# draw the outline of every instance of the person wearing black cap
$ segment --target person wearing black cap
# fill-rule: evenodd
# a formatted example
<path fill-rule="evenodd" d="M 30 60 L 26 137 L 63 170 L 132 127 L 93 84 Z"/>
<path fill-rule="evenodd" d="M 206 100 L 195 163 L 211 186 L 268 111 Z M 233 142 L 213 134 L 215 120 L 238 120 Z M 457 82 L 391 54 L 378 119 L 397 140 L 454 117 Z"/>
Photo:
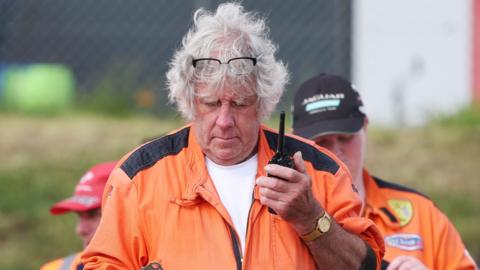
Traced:
<path fill-rule="evenodd" d="M 385 181 L 371 175 L 364 167 L 364 160 L 366 148 L 368 118 L 363 111 L 363 104 L 359 94 L 350 82 L 339 76 L 322 73 L 303 83 L 295 95 L 293 107 L 293 126 L 294 134 L 313 140 L 319 145 L 331 151 L 346 164 L 352 175 L 352 181 L 363 203 L 361 214 L 374 221 L 384 236 L 386 250 L 381 269 L 393 270 L 398 269 L 476 269 L 475 263 L 466 249 L 457 231 L 445 215 L 424 195 L 412 189 L 396 184 Z"/>

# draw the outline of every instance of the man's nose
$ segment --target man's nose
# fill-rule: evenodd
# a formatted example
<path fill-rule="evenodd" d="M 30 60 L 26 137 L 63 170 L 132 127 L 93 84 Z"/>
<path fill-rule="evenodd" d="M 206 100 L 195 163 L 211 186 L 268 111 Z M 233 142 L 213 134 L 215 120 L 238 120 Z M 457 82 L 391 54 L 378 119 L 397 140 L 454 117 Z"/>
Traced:
<path fill-rule="evenodd" d="M 342 147 L 340 145 L 335 139 L 325 139 L 320 145 L 333 153 L 337 156 L 338 156 L 343 153 Z"/>
<path fill-rule="evenodd" d="M 334 142 L 333 141 L 328 149 L 336 155 L 337 157 L 342 158 L 343 152 L 343 148 L 340 143 Z"/>
<path fill-rule="evenodd" d="M 234 113 L 230 104 L 226 103 L 223 103 L 220 107 L 219 113 L 217 117 L 216 123 L 219 127 L 226 128 L 233 126 L 235 122 L 234 117 Z"/>
<path fill-rule="evenodd" d="M 86 235 L 88 232 L 88 227 L 86 223 L 86 222 L 81 219 L 80 218 L 77 222 L 76 227 L 75 229 L 77 234 L 80 236 Z"/>

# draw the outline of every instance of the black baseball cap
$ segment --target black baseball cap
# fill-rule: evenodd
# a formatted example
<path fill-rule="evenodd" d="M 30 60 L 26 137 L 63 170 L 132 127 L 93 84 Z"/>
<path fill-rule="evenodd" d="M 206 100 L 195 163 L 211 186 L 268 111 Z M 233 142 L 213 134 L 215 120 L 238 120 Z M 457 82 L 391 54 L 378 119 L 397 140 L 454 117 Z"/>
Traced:
<path fill-rule="evenodd" d="M 337 133 L 354 133 L 358 131 L 362 128 L 366 116 L 362 109 L 363 103 L 359 94 L 354 88 L 351 82 L 339 76 L 322 73 L 303 83 L 300 87 L 295 96 L 292 110 L 293 116 L 293 124 L 294 134 L 310 139 L 323 135 Z"/>

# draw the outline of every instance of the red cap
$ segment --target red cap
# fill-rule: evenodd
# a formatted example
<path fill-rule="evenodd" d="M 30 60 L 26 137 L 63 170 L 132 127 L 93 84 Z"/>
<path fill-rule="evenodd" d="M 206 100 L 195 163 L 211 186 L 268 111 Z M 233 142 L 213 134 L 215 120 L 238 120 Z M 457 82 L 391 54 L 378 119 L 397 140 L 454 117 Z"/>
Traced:
<path fill-rule="evenodd" d="M 101 202 L 104 188 L 110 174 L 114 168 L 117 162 L 107 162 L 98 164 L 94 166 L 82 176 L 75 189 L 73 196 L 57 203 L 52 206 L 50 210 L 51 214 L 55 215 L 62 214 L 73 211 L 76 212 L 83 212 L 101 207 Z"/>

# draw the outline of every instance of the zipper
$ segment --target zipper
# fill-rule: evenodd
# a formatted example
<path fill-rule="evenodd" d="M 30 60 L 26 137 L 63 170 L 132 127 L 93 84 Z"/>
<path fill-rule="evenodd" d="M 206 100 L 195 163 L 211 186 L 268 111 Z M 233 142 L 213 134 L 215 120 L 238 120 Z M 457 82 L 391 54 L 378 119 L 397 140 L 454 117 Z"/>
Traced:
<path fill-rule="evenodd" d="M 233 250 L 237 264 L 237 270 L 241 270 L 243 269 L 242 265 L 243 263 L 244 253 L 242 257 L 242 253 L 240 249 L 239 240 L 235 230 L 231 227 L 231 225 L 227 223 L 229 228 L 232 239 Z M 252 192 L 252 201 L 248 214 L 247 225 L 245 239 L 245 247 L 246 249 L 249 229 L 249 223 L 251 211 L 253 207 L 254 201 L 254 195 Z"/>
<path fill-rule="evenodd" d="M 241 251 L 239 245 L 239 241 L 235 231 L 231 226 L 229 223 L 228 226 L 232 240 L 233 250 L 237 266 L 236 270 L 242 270 L 242 256 Z"/>
<path fill-rule="evenodd" d="M 248 213 L 247 224 L 245 239 L 245 251 L 247 248 L 247 243 L 248 239 L 249 231 L 250 226 L 249 225 L 250 217 L 254 202 L 255 202 L 254 194 L 254 190 L 252 193 L 252 202 Z M 255 186 L 254 189 L 255 191 Z M 244 255 L 245 257 L 245 254 Z"/>

